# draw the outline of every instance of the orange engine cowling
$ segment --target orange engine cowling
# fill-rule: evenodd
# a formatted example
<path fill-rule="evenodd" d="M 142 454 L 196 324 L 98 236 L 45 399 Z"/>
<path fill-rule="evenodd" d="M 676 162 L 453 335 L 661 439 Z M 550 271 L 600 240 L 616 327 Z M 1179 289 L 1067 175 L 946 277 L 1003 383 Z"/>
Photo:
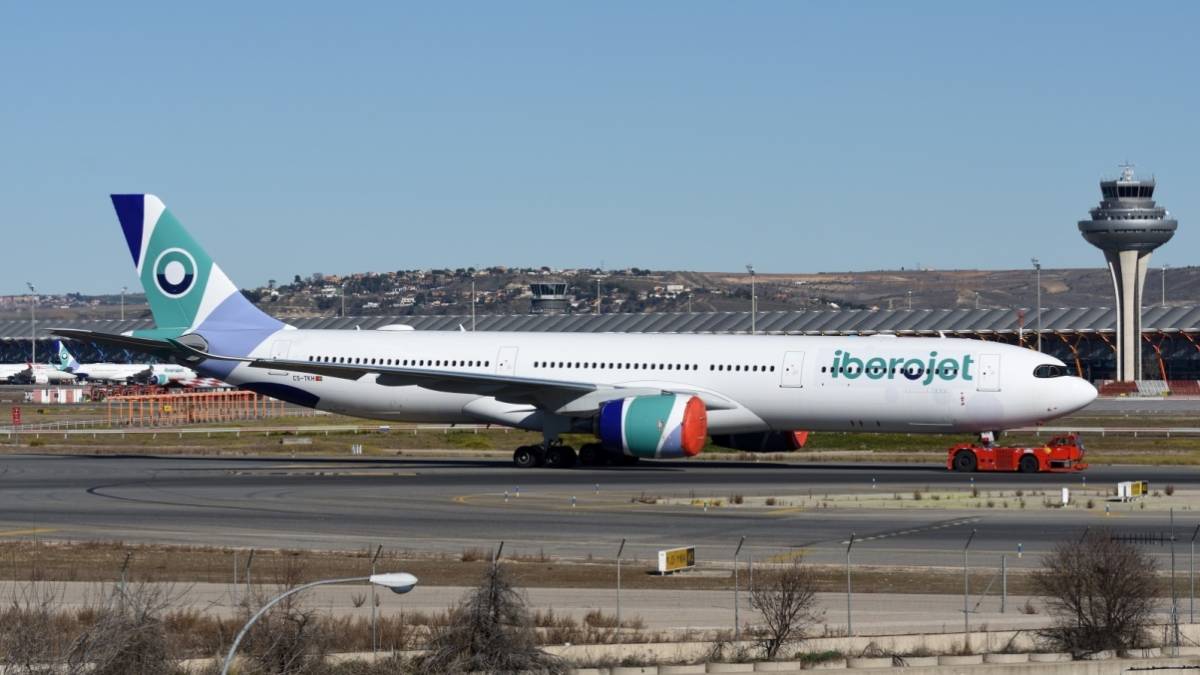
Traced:
<path fill-rule="evenodd" d="M 631 397 L 604 402 L 596 419 L 595 431 L 604 446 L 610 450 L 637 457 L 654 458 L 674 458 L 695 456 L 703 449 L 707 436 L 707 413 L 703 401 L 697 397 L 677 394 L 656 395 Z"/>

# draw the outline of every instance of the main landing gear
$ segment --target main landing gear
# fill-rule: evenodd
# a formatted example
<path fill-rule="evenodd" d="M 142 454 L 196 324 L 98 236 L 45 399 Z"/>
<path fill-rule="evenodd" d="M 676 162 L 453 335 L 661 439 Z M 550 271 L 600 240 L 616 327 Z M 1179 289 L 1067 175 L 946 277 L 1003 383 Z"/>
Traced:
<path fill-rule="evenodd" d="M 513 460 L 514 465 L 519 468 L 531 468 L 544 466 L 548 468 L 571 468 L 578 463 L 584 466 L 594 466 L 631 465 L 637 463 L 639 459 L 610 451 L 599 444 L 591 443 L 583 445 L 577 453 L 575 449 L 560 442 L 554 441 L 547 444 L 521 446 L 514 451 Z"/>
<path fill-rule="evenodd" d="M 514 465 L 520 468 L 529 468 L 541 466 L 552 468 L 570 468 L 577 463 L 578 459 L 575 449 L 557 442 L 547 445 L 530 445 L 518 447 L 515 451 L 513 457 Z"/>

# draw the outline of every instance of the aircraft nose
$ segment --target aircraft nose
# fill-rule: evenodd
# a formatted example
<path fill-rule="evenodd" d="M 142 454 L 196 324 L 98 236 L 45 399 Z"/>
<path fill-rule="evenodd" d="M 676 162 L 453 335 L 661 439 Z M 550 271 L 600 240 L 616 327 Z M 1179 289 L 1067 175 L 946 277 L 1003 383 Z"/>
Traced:
<path fill-rule="evenodd" d="M 1070 390 L 1068 394 L 1070 402 L 1070 407 L 1072 411 L 1079 410 L 1089 405 L 1098 397 L 1098 389 L 1085 379 L 1077 377 L 1071 377 Z"/>

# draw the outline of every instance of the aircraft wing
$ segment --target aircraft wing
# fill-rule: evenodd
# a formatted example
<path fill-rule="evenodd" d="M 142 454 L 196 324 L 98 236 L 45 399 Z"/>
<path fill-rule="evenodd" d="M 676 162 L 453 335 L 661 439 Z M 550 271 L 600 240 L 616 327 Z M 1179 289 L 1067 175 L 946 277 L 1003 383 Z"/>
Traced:
<path fill-rule="evenodd" d="M 377 383 L 384 386 L 405 386 L 414 385 L 437 391 L 474 394 L 493 397 L 504 402 L 530 404 L 562 415 L 583 416 L 593 414 L 603 401 L 630 396 L 675 393 L 697 395 L 712 410 L 737 408 L 736 403 L 710 393 L 651 387 L 629 387 L 580 381 L 556 380 L 489 373 L 477 373 L 362 364 L 336 364 L 285 359 L 242 357 L 211 354 L 175 340 L 167 339 L 178 353 L 196 361 L 209 359 L 240 362 L 254 368 L 290 371 L 357 381 L 366 376 L 375 376 Z"/>

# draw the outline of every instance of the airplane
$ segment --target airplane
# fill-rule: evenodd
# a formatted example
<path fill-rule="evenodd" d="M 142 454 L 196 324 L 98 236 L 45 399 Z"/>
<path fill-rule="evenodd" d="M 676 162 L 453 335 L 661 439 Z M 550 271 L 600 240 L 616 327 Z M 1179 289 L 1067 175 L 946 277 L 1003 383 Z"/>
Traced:
<path fill-rule="evenodd" d="M 222 385 L 210 383 L 212 378 L 201 378 L 195 370 L 174 363 L 157 363 L 149 366 L 150 371 L 146 379 L 148 383 L 163 386 L 174 385 L 184 387 L 193 387 L 200 386 L 209 387 Z"/>
<path fill-rule="evenodd" d="M 46 364 L 35 363 L 27 365 L 25 369 L 12 377 L 11 381 L 19 383 L 40 384 L 62 384 L 75 382 L 77 378 L 73 373 L 61 371 L 56 368 Z"/>
<path fill-rule="evenodd" d="M 22 364 L 0 364 L 0 381 L 11 382 L 15 381 L 24 374 L 30 371 L 30 365 L 26 363 Z"/>
<path fill-rule="evenodd" d="M 54 329 L 55 335 L 142 351 L 186 364 L 205 376 L 302 406 L 364 418 L 412 422 L 494 424 L 541 432 L 542 443 L 515 448 L 512 462 L 520 467 L 634 463 L 641 458 L 695 457 L 708 443 L 761 450 L 794 450 L 794 430 L 872 432 L 978 433 L 985 438 L 999 430 L 1041 423 L 1077 411 L 1095 400 L 1097 390 L 1054 357 L 1017 346 L 959 338 L 661 334 L 612 334 L 412 331 L 393 328 L 354 331 L 297 329 L 255 308 L 156 195 L 118 194 L 112 200 L 137 272 L 148 299 L 157 327 L 122 335 L 71 329 Z M 574 431 L 596 436 L 577 452 L 560 438 Z"/>
<path fill-rule="evenodd" d="M 85 365 L 80 363 L 61 340 L 55 342 L 56 358 L 57 362 L 54 367 L 60 371 L 73 374 L 78 378 L 93 381 L 129 384 L 144 380 L 151 375 L 151 364 L 90 363 Z"/>

